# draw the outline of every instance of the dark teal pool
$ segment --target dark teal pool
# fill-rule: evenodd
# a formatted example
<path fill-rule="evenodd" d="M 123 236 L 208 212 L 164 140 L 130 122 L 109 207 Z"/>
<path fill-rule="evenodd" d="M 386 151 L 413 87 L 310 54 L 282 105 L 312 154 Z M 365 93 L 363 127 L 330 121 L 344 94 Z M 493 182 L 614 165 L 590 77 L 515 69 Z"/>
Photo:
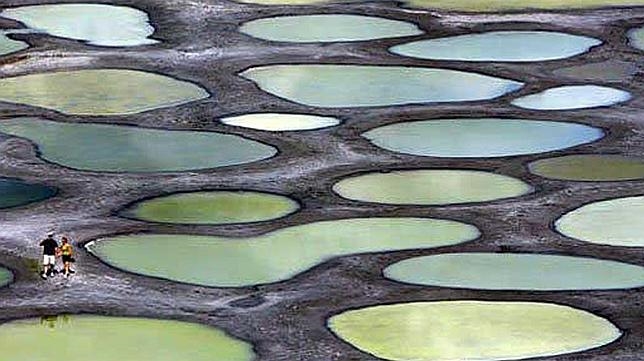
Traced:
<path fill-rule="evenodd" d="M 20 206 L 39 201 L 49 198 L 55 195 L 56 191 L 54 188 L 39 184 L 33 184 L 13 179 L 0 178 L 0 209 Z"/>

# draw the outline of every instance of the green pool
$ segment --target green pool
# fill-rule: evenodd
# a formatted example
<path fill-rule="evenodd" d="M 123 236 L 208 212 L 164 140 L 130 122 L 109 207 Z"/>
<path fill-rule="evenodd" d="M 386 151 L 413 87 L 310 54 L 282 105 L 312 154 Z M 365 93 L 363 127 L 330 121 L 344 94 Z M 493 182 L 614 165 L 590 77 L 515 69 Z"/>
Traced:
<path fill-rule="evenodd" d="M 311 130 L 335 126 L 341 123 L 339 119 L 331 117 L 326 117 L 304 114 L 268 113 L 255 113 L 223 118 L 221 122 L 228 125 L 248 128 L 267 131 L 292 131 Z"/>
<path fill-rule="evenodd" d="M 0 56 L 9 54 L 28 48 L 30 45 L 22 41 L 14 40 L 8 37 L 8 33 L 0 31 Z"/>
<path fill-rule="evenodd" d="M 619 181 L 640 179 L 644 178 L 644 160 L 640 158 L 617 155 L 599 154 L 578 154 L 573 155 L 542 159 L 529 164 L 529 169 L 532 173 L 546 178 L 577 181 Z"/>
<path fill-rule="evenodd" d="M 28 183 L 14 179 L 0 178 L 0 209 L 8 208 L 25 205 L 47 199 L 55 195 L 56 189 L 44 185 Z"/>
<path fill-rule="evenodd" d="M 53 36 L 85 41 L 91 45 L 121 47 L 154 44 L 159 41 L 148 38 L 155 30 L 149 23 L 148 15 L 144 12 L 130 7 L 88 3 L 75 3 L 73 4 L 59 4 L 24 6 L 4 9 L 0 12 L 0 16 L 21 22 L 27 27 Z"/>
<path fill-rule="evenodd" d="M 121 214 L 141 220 L 155 222 L 193 224 L 220 224 L 243 223 L 264 221 L 283 217 L 297 211 L 300 207 L 297 202 L 287 197 L 273 194 L 248 191 L 211 191 L 207 192 L 199 192 L 181 193 L 149 199 L 136 204 Z"/>
<path fill-rule="evenodd" d="M 202 361 L 250 361 L 255 359 L 251 345 L 228 335 L 219 329 L 197 324 L 167 320 L 120 317 L 107 317 L 91 315 L 81 315 L 24 319 L 0 324 L 0 346 L 5 360 L 49 361 L 55 358 L 68 361 L 106 361 L 125 360 L 148 361 L 175 361 L 179 360 Z"/>
<path fill-rule="evenodd" d="M 0 101 L 23 104 L 49 109 L 68 114 L 97 116 L 102 115 L 118 115 L 133 114 L 166 107 L 175 106 L 210 97 L 206 90 L 192 83 L 153 73 L 126 69 L 93 69 L 52 72 L 0 78 Z"/>
<path fill-rule="evenodd" d="M 368 16 L 341 14 L 322 14 L 320 15 L 294 15 L 273 17 L 253 20 L 243 24 L 240 28 L 241 32 L 254 37 L 266 40 L 285 42 L 332 42 L 357 41 L 418 35 L 424 33 L 415 24 L 407 22 L 376 17 Z"/>
<path fill-rule="evenodd" d="M 629 92 L 622 90 L 603 86 L 589 85 L 576 85 L 551 88 L 539 93 L 527 95 L 514 100 L 512 104 L 521 108 L 539 110 L 565 110 L 580 109 L 609 106 L 627 101 L 633 97 Z"/>
<path fill-rule="evenodd" d="M 643 50 L 644 50 L 644 27 L 639 27 L 641 28 L 635 28 L 628 32 L 628 36 L 630 45 L 638 49 Z"/>
<path fill-rule="evenodd" d="M 459 170 L 425 169 L 427 170 L 410 170 L 394 171 L 386 173 L 369 173 L 346 178 L 336 183 L 333 187 L 334 192 L 345 198 L 358 201 L 391 204 L 440 205 L 476 202 L 483 202 L 519 196 L 532 192 L 533 188 L 528 184 L 518 179 L 503 175 L 481 171 Z"/>
<path fill-rule="evenodd" d="M 398 55 L 424 59 L 470 61 L 493 61 L 516 62 L 544 61 L 568 58 L 588 51 L 591 47 L 599 45 L 601 41 L 597 39 L 558 32 L 542 31 L 495 31 L 482 33 L 421 40 L 392 47 L 390 51 Z"/>
<path fill-rule="evenodd" d="M 642 222 L 642 214 L 644 214 L 644 196 L 635 196 L 595 202 L 587 204 L 564 215 L 555 222 L 555 226 L 558 231 L 566 236 L 587 242 L 614 246 L 635 247 L 644 247 L 644 222 Z"/>
<path fill-rule="evenodd" d="M 437 119 L 396 123 L 376 128 L 361 134 L 375 145 L 391 151 L 421 156 L 444 157 L 500 157 L 545 152 L 574 146 L 594 141 L 603 137 L 604 133 L 601 129 L 574 123 L 520 119 L 488 118 L 456 118 L 454 119 Z"/>
<path fill-rule="evenodd" d="M 86 123 L 71 123 L 55 122 L 39 118 L 15 118 L 0 121 L 0 132 L 29 139 L 37 145 L 42 158 L 51 162 L 77 169 L 106 172 L 161 172 L 182 171 L 220 167 L 247 163 L 269 158 L 278 153 L 274 147 L 238 136 L 213 132 L 152 129 L 128 126 Z"/>
<path fill-rule="evenodd" d="M 543 291 L 617 289 L 635 288 L 644 286 L 644 267 L 613 261 L 590 258 L 540 254 L 490 253 L 452 253 L 406 259 L 390 266 L 383 271 L 386 277 L 400 282 L 431 286 L 476 289 L 499 290 L 526 290 Z"/>
<path fill-rule="evenodd" d="M 609 321 L 585 311 L 565 306 L 547 303 L 471 301 L 458 301 L 419 302 L 377 306 L 348 311 L 331 317 L 328 322 L 330 329 L 342 339 L 357 348 L 382 359 L 405 361 L 418 361 L 513 360 L 569 354 L 602 346 L 610 343 L 621 337 L 621 331 Z"/>
<path fill-rule="evenodd" d="M 112 237 L 98 240 L 87 245 L 88 250 L 105 262 L 118 268 L 137 273 L 176 281 L 215 287 L 240 287 L 284 281 L 333 258 L 351 254 L 440 247 L 471 241 L 480 235 L 474 226 L 454 221 L 425 218 L 357 218 L 317 222 L 280 229 L 260 236 L 241 238 L 202 236 L 182 234 L 138 234 Z"/>
<path fill-rule="evenodd" d="M 344 65 L 272 65 L 251 68 L 239 74 L 244 78 L 254 81 L 262 90 L 287 100 L 306 105 L 327 108 L 385 106 L 421 103 L 436 103 L 470 101 L 492 99 L 521 88 L 523 83 L 512 80 L 488 76 L 480 74 L 446 69 L 392 66 Z"/>
<path fill-rule="evenodd" d="M 13 280 L 13 276 L 12 272 L 5 268 L 1 267 L 0 268 L 0 287 L 2 287 L 12 282 Z"/>

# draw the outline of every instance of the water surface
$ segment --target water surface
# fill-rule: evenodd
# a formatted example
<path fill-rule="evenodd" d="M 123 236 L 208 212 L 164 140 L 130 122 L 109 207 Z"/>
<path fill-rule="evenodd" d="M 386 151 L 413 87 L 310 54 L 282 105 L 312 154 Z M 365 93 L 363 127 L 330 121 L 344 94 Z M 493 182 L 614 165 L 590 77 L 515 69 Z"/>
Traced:
<path fill-rule="evenodd" d="M 543 159 L 529 163 L 529 169 L 532 173 L 546 178 L 577 181 L 620 181 L 640 179 L 644 178 L 644 159 L 640 158 L 617 155 L 601 154 L 578 154 L 565 156 Z"/>
<path fill-rule="evenodd" d="M 22 41 L 14 40 L 8 37 L 8 33 L 4 32 L 0 29 L 0 56 L 10 54 L 28 48 L 30 45 Z"/>
<path fill-rule="evenodd" d="M 568 58 L 585 52 L 592 47 L 601 44 L 601 41 L 593 38 L 557 32 L 537 31 L 494 31 L 477 34 L 470 34 L 416 41 L 392 47 L 390 51 L 400 55 L 424 59 L 471 61 L 496 61 L 519 62 L 542 61 Z"/>
<path fill-rule="evenodd" d="M 179 193 L 150 199 L 138 203 L 126 211 L 123 215 L 141 220 L 155 222 L 191 224 L 226 224 L 256 222 L 280 218 L 297 211 L 300 207 L 297 202 L 287 197 L 273 194 L 248 191 L 206 191 L 202 192 Z"/>
<path fill-rule="evenodd" d="M 6 9 L 0 12 L 0 16 L 21 22 L 28 27 L 53 36 L 85 41 L 92 45 L 121 47 L 154 44 L 159 41 L 147 38 L 154 32 L 154 28 L 150 25 L 148 16 L 145 12 L 129 7 L 100 4 L 79 3 L 75 4 L 60 4 L 25 6 Z"/>
<path fill-rule="evenodd" d="M 113 172 L 159 172 L 182 171 L 220 167 L 247 163 L 272 157 L 277 151 L 274 147 L 238 136 L 213 132 L 196 131 L 167 130 L 103 124 L 55 122 L 38 118 L 15 118 L 0 121 L 0 132 L 29 139 L 37 145 L 42 158 L 48 161 L 72 168 L 85 170 Z"/>
<path fill-rule="evenodd" d="M 558 77 L 573 78 L 577 80 L 594 81 L 600 81 L 615 82 L 628 81 L 634 77 L 639 72 L 639 68 L 636 64 L 628 62 L 613 60 L 608 61 L 578 65 L 556 69 L 552 73 Z"/>
<path fill-rule="evenodd" d="M 270 283 L 286 280 L 332 258 L 352 254 L 438 247 L 466 242 L 478 238 L 479 232 L 474 226 L 454 221 L 425 218 L 358 218 L 317 222 L 280 229 L 260 236 L 241 238 L 202 236 L 182 234 L 139 234 L 113 237 L 99 240 L 88 245 L 88 250 L 107 263 L 121 269 L 141 274 L 182 282 L 217 287 L 239 287 Z"/>
<path fill-rule="evenodd" d="M 415 24 L 407 22 L 376 17 L 344 14 L 323 14 L 317 15 L 283 16 L 259 19 L 245 23 L 240 28 L 241 32 L 254 37 L 266 40 L 285 42 L 332 42 L 357 41 L 418 35 L 423 33 Z"/>
<path fill-rule="evenodd" d="M 407 154 L 438 157 L 499 157 L 546 152 L 591 142 L 604 136 L 602 130 L 580 124 L 551 121 L 493 118 L 457 118 L 455 119 L 439 119 L 396 123 L 373 129 L 362 135 L 375 145 L 391 151 Z"/>
<path fill-rule="evenodd" d="M 47 199 L 55 195 L 56 191 L 55 189 L 44 185 L 27 183 L 19 180 L 3 178 L 0 178 L 0 209 L 8 208 L 25 205 Z"/>
<path fill-rule="evenodd" d="M 175 361 L 179 360 L 202 361 L 252 361 L 255 357 L 251 345 L 228 335 L 219 329 L 197 324 L 167 320 L 161 320 L 141 318 L 109 317 L 91 315 L 73 316 L 67 316 L 24 319 L 8 322 L 0 325 L 0 346 L 5 360 L 21 360 L 40 361 L 51 360 L 54 355 L 61 360 L 72 361 L 109 361 L 122 360 L 151 361 Z"/>
<path fill-rule="evenodd" d="M 384 272 L 386 277 L 400 282 L 430 286 L 495 290 L 527 290 L 542 291 L 616 289 L 635 288 L 644 286 L 644 267 L 620 262 L 599 259 L 539 254 L 491 253 L 454 253 L 412 258 L 401 261 L 386 268 Z"/>
<path fill-rule="evenodd" d="M 13 280 L 13 274 L 8 269 L 1 267 L 0 268 L 0 287 L 2 287 L 12 282 Z"/>
<path fill-rule="evenodd" d="M 579 109 L 609 106 L 629 100 L 631 96 L 629 92 L 609 87 L 590 85 L 580 85 L 578 86 L 565 86 L 548 89 L 542 92 L 521 97 L 512 101 L 512 104 L 522 108 L 540 110 L 556 110 Z"/>
<path fill-rule="evenodd" d="M 628 36 L 630 45 L 638 49 L 643 50 L 644 50 L 644 27 L 639 27 L 641 28 L 632 29 L 632 30 L 628 32 Z"/>
<path fill-rule="evenodd" d="M 481 171 L 432 169 L 434 170 L 412 170 L 394 171 L 386 173 L 369 173 L 345 178 L 334 185 L 333 190 L 342 197 L 359 201 L 390 204 L 439 205 L 490 201 L 519 196 L 532 192 L 533 188 L 528 184 L 518 179 L 503 175 Z"/>
<path fill-rule="evenodd" d="M 576 209 L 564 215 L 555 222 L 556 229 L 566 236 L 587 242 L 614 246 L 635 247 L 644 247 L 644 223 L 641 218 L 644 213 L 644 196 L 619 198 L 591 203 Z"/>
<path fill-rule="evenodd" d="M 192 83 L 153 73 L 124 69 L 94 69 L 41 73 L 4 78 L 0 78 L 0 101 L 23 104 L 45 108 L 72 115 L 117 115 L 134 114 L 160 108 L 175 106 L 210 97 L 206 90 Z"/>
<path fill-rule="evenodd" d="M 328 324 L 332 331 L 345 341 L 357 348 L 382 359 L 406 361 L 419 360 L 428 361 L 511 360 L 568 354 L 594 348 L 608 344 L 621 336 L 620 330 L 608 320 L 579 309 L 549 303 L 470 301 L 460 301 L 419 302 L 377 306 L 348 311 L 330 318 Z"/>
<path fill-rule="evenodd" d="M 381 106 L 421 103 L 434 103 L 468 101 L 492 99 L 521 88 L 524 84 L 516 81 L 473 73 L 444 69 L 394 66 L 338 65 L 277 65 L 254 67 L 239 74 L 244 78 L 254 81 L 261 89 L 271 94 L 299 103 L 311 106 L 336 108 L 337 107 L 358 107 Z"/>
<path fill-rule="evenodd" d="M 228 125 L 268 131 L 291 131 L 310 130 L 324 128 L 339 125 L 341 120 L 331 117 L 326 117 L 303 114 L 267 113 L 257 113 L 255 114 L 246 114 L 238 116 L 223 118 L 221 122 Z"/>

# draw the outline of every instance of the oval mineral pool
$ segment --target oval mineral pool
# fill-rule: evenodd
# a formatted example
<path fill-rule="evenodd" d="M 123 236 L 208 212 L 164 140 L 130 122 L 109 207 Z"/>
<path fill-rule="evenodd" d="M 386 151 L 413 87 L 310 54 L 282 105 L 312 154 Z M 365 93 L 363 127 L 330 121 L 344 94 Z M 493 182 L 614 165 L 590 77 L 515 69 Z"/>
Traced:
<path fill-rule="evenodd" d="M 563 156 L 538 160 L 529 164 L 529 169 L 531 173 L 547 178 L 564 180 L 581 181 L 620 181 L 640 179 L 644 179 L 644 159 L 640 158 L 606 154 L 577 154 L 575 155 Z"/>
<path fill-rule="evenodd" d="M 0 16 L 21 22 L 30 28 L 53 36 L 85 41 L 92 45 L 103 46 L 134 46 L 158 43 L 158 41 L 147 38 L 154 32 L 154 28 L 150 25 L 148 16 L 145 12 L 129 7 L 100 4 L 78 3 L 76 4 L 60 4 L 25 6 L 6 9 L 0 12 Z"/>
<path fill-rule="evenodd" d="M 546 152 L 587 143 L 602 138 L 604 134 L 602 130 L 581 124 L 560 122 L 518 119 L 486 118 L 469 119 L 465 118 L 442 119 L 396 123 L 373 129 L 362 135 L 375 145 L 391 151 L 407 154 L 438 157 L 499 157 Z"/>
<path fill-rule="evenodd" d="M 621 331 L 609 321 L 585 311 L 566 306 L 547 303 L 471 301 L 460 301 L 419 302 L 377 306 L 348 311 L 331 317 L 328 322 L 330 329 L 342 339 L 357 348 L 382 359 L 402 361 L 422 360 L 426 361 L 513 360 L 569 354 L 603 346 L 621 337 Z"/>
<path fill-rule="evenodd" d="M 175 106 L 210 97 L 206 90 L 192 83 L 153 73 L 124 69 L 93 69 L 33 74 L 4 78 L 0 78 L 0 101 L 23 104 L 50 109 L 68 114 L 79 115 L 119 115 L 132 114 L 166 107 Z"/>
<path fill-rule="evenodd" d="M 192 323 L 141 318 L 109 317 L 90 315 L 62 315 L 18 320 L 0 324 L 0 344 L 5 360 L 52 360 L 52 351 L 59 358 L 68 361 L 85 361 L 89 359 L 96 361 L 130 360 L 145 361 L 173 361 L 180 360 L 203 361 L 252 361 L 255 357 L 251 345 L 228 335 L 219 329 Z"/>
<path fill-rule="evenodd" d="M 386 173 L 369 173 L 346 178 L 333 185 L 333 191 L 345 198 L 358 201 L 391 204 L 430 205 L 441 205 L 476 202 L 483 202 L 520 196 L 532 192 L 533 188 L 528 184 L 518 179 L 503 175 L 481 171 L 428 169 L 429 170 L 410 170 L 394 171 Z"/>
<path fill-rule="evenodd" d="M 122 214 L 126 216 L 145 221 L 168 223 L 193 224 L 222 224 L 245 223 L 263 221 L 284 217 L 298 210 L 300 206 L 296 201 L 284 196 L 266 193 L 247 191 L 208 191 L 201 192 L 180 193 L 154 198 L 137 203 Z"/>
<path fill-rule="evenodd" d="M 404 5 L 409 7 L 472 12 L 501 12 L 526 10 L 533 11 L 536 9 L 587 9 L 617 6 L 633 6 L 644 5 L 644 0 L 587 0 L 583 1 L 573 0 L 541 0 L 528 2 L 512 0 L 467 0 L 463 1 L 443 0 L 404 0 Z M 334 3 L 354 3 L 360 1 L 354 0 L 235 0 L 239 2 L 246 3 L 273 5 L 304 5 Z"/>
<path fill-rule="evenodd" d="M 576 209 L 564 215 L 555 222 L 556 229 L 566 236 L 591 243 L 629 247 L 644 247 L 644 222 L 642 222 L 642 214 L 644 214 L 644 196 L 619 198 L 591 203 Z"/>
<path fill-rule="evenodd" d="M 542 291 L 616 289 L 636 288 L 644 286 L 644 267 L 620 262 L 599 259 L 539 254 L 487 253 L 456 253 L 410 258 L 394 264 L 385 269 L 384 273 L 386 277 L 400 282 L 430 286 L 494 290 L 525 290 Z"/>
<path fill-rule="evenodd" d="M 241 32 L 254 37 L 266 40 L 285 42 L 334 42 L 357 41 L 418 35 L 423 33 L 415 24 L 407 22 L 376 17 L 344 14 L 324 14 L 320 15 L 282 16 L 252 20 L 239 27 Z"/>
<path fill-rule="evenodd" d="M 55 189 L 44 185 L 27 183 L 19 180 L 3 178 L 0 178 L 0 209 L 8 208 L 25 205 L 35 202 L 42 201 L 55 195 L 56 191 Z"/>
<path fill-rule="evenodd" d="M 8 37 L 8 33 L 6 32 L 0 31 L 0 56 L 10 54 L 28 48 L 30 44 L 20 41 L 14 40 Z"/>
<path fill-rule="evenodd" d="M 444 69 L 394 66 L 340 65 L 323 65 L 277 65 L 257 67 L 244 71 L 239 75 L 253 81 L 264 91 L 291 101 L 311 106 L 336 108 L 337 107 L 357 107 L 384 106 L 408 104 L 470 101 L 492 99 L 521 88 L 524 84 L 516 81 L 473 73 Z"/>
<path fill-rule="evenodd" d="M 87 245 L 87 249 L 106 263 L 131 272 L 182 282 L 217 287 L 242 287 L 276 282 L 286 280 L 333 258 L 351 254 L 431 248 L 463 243 L 477 238 L 480 234 L 474 226 L 454 221 L 425 218 L 359 218 L 317 222 L 281 229 L 259 236 L 243 238 L 185 235 L 144 234 L 120 236 L 98 240 Z"/>
<path fill-rule="evenodd" d="M 628 32 L 629 44 L 634 47 L 641 50 L 644 50 L 644 27 L 640 27 L 640 28 L 633 29 Z"/>
<path fill-rule="evenodd" d="M 29 139 L 37 145 L 42 159 L 75 169 L 105 172 L 160 172 L 183 171 L 227 166 L 248 163 L 272 157 L 278 152 L 274 147 L 238 136 L 213 132 L 197 131 L 167 130 L 103 124 L 55 122 L 38 118 L 16 118 L 0 121 L 0 132 Z"/>
<path fill-rule="evenodd" d="M 231 117 L 221 119 L 221 122 L 228 125 L 268 131 L 291 131 L 310 130 L 324 128 L 339 125 L 341 120 L 331 117 L 326 117 L 302 114 L 266 113 L 257 113 L 255 114 L 247 114 Z"/>
<path fill-rule="evenodd" d="M 477 34 L 470 34 L 441 38 L 416 41 L 390 48 L 393 53 L 416 58 L 439 60 L 523 62 L 552 60 L 568 58 L 585 52 L 592 47 L 601 44 L 600 40 L 588 37 L 556 32 L 538 31 L 496 31 Z"/>
<path fill-rule="evenodd" d="M 6 286 L 7 285 L 13 281 L 13 276 L 12 272 L 7 269 L 0 266 L 0 287 Z"/>
<path fill-rule="evenodd" d="M 544 110 L 556 110 L 579 109 L 608 106 L 624 102 L 632 98 L 629 92 L 613 88 L 593 85 L 582 85 L 580 86 L 565 86 L 548 89 L 542 92 L 521 97 L 514 100 L 512 104 L 519 107 L 527 109 Z"/>

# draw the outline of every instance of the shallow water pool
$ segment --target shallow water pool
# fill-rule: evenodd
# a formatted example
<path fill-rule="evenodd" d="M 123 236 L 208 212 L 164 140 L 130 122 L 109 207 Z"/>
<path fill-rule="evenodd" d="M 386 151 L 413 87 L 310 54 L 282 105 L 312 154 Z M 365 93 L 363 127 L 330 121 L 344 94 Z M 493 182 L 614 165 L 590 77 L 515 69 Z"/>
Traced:
<path fill-rule="evenodd" d="M 39 184 L 28 183 L 14 179 L 0 178 L 0 209 L 25 205 L 47 199 L 54 196 L 56 192 L 54 188 Z"/>
<path fill-rule="evenodd" d="M 590 258 L 540 254 L 490 253 L 453 253 L 411 258 L 395 263 L 384 270 L 385 277 L 404 283 L 441 287 L 495 290 L 521 290 L 544 291 L 613 289 L 635 288 L 644 286 L 644 267 L 613 261 Z"/>
<path fill-rule="evenodd" d="M 622 90 L 608 87 L 592 85 L 577 85 L 575 86 L 564 86 L 548 89 L 542 92 L 524 96 L 514 100 L 512 104 L 521 108 L 539 110 L 558 110 L 581 109 L 608 106 L 624 102 L 632 98 L 629 92 Z"/>
<path fill-rule="evenodd" d="M 12 272 L 7 269 L 0 266 L 0 287 L 2 287 L 12 282 L 13 280 L 13 276 Z"/>
<path fill-rule="evenodd" d="M 619 198 L 589 203 L 564 215 L 555 222 L 556 229 L 563 235 L 583 241 L 614 246 L 635 247 L 644 247 L 644 222 L 642 222 L 642 214 L 644 214 L 644 196 Z"/>
<path fill-rule="evenodd" d="M 334 108 L 341 107 L 358 107 L 381 106 L 421 103 L 435 103 L 469 101 L 492 99 L 521 88 L 523 83 L 507 79 L 499 78 L 473 73 L 444 69 L 394 66 L 338 65 L 274 65 L 251 68 L 241 73 L 241 77 L 254 81 L 263 91 L 291 101 L 311 106 Z"/>
<path fill-rule="evenodd" d="M 390 51 L 396 54 L 417 58 L 439 60 L 480 61 L 525 62 L 551 60 L 568 58 L 588 51 L 592 47 L 601 44 L 600 40 L 588 37 L 556 32 L 538 31 L 495 31 L 476 34 L 469 34 L 416 41 L 392 47 Z"/>
<path fill-rule="evenodd" d="M 426 218 L 357 218 L 317 222 L 280 229 L 263 235 L 243 238 L 201 236 L 182 234 L 137 234 L 101 239 L 87 245 L 88 250 L 105 262 L 118 268 L 137 273 L 176 281 L 215 287 L 242 287 L 284 281 L 333 258 L 352 254 L 438 247 L 462 243 L 475 239 L 480 235 L 474 226 L 454 221 Z M 182 251 L 176 252 L 177 246 Z"/>
<path fill-rule="evenodd" d="M 79 115 L 118 115 L 133 114 L 166 107 L 175 106 L 210 97 L 206 90 L 192 83 L 153 73 L 126 69 L 92 69 L 41 73 L 4 78 L 0 78 L 0 101 L 23 104 L 45 108 L 68 114 Z"/>
<path fill-rule="evenodd" d="M 273 194 L 249 191 L 206 191 L 202 192 L 181 193 L 148 199 L 137 203 L 122 213 L 125 216 L 145 221 L 169 223 L 192 224 L 228 224 L 264 221 L 283 217 L 297 211 L 300 207 L 297 202 L 287 197 Z"/>
<path fill-rule="evenodd" d="M 363 133 L 363 137 L 367 138 L 375 145 L 391 151 L 407 154 L 437 157 L 499 157 L 546 152 L 587 143 L 602 138 L 604 134 L 601 129 L 574 123 L 520 119 L 486 118 L 454 118 L 404 122 L 387 125 Z"/>
<path fill-rule="evenodd" d="M 528 166 L 531 173 L 547 178 L 556 179 L 578 181 L 620 181 L 640 179 L 644 178 L 644 159 L 635 157 L 628 157 L 619 155 L 601 154 L 578 154 L 565 156 L 543 159 L 532 162 Z"/>
<path fill-rule="evenodd" d="M 121 317 L 107 317 L 91 315 L 63 315 L 65 316 L 23 319 L 0 324 L 0 346 L 5 360 L 22 360 L 39 361 L 49 360 L 53 357 L 68 361 L 106 361 L 125 360 L 148 361 L 175 361 L 179 360 L 202 361 L 252 361 L 255 357 L 251 345 L 228 335 L 219 329 L 197 324 L 167 320 Z"/>
<path fill-rule="evenodd" d="M 358 201 L 391 204 L 432 205 L 442 205 L 475 202 L 482 202 L 520 196 L 532 192 L 533 188 L 528 184 L 518 179 L 503 175 L 481 171 L 461 170 L 425 169 L 427 170 L 404 170 L 385 173 L 369 173 L 346 178 L 333 185 L 333 191 L 345 198 Z"/>
<path fill-rule="evenodd" d="M 472 301 L 459 301 L 419 302 L 377 306 L 348 311 L 331 317 L 328 322 L 330 329 L 342 339 L 357 348 L 382 359 L 405 361 L 419 360 L 428 361 L 499 360 L 513 360 L 569 354 L 606 345 L 621 336 L 621 331 L 608 320 L 579 309 L 549 303 Z"/>
<path fill-rule="evenodd" d="M 153 129 L 128 126 L 88 123 L 70 123 L 56 122 L 38 118 L 16 118 L 0 121 L 0 132 L 29 139 L 37 145 L 42 159 L 71 168 L 104 172 L 162 172 L 181 171 L 219 167 L 248 163 L 272 157 L 278 152 L 274 147 L 238 136 L 213 132 Z"/>
<path fill-rule="evenodd" d="M 339 119 L 331 117 L 326 117 L 304 114 L 268 113 L 255 113 L 223 118 L 221 122 L 228 125 L 248 128 L 267 131 L 294 131 L 311 130 L 329 127 L 338 125 L 341 121 Z"/>
<path fill-rule="evenodd" d="M 10 54 L 28 48 L 30 45 L 22 41 L 14 40 L 8 37 L 6 32 L 0 31 L 0 56 Z"/>
<path fill-rule="evenodd" d="M 644 27 L 639 27 L 641 28 L 636 28 L 629 31 L 628 34 L 629 41 L 630 45 L 638 49 L 643 50 L 644 50 Z"/>
<path fill-rule="evenodd" d="M 154 28 L 150 25 L 148 15 L 143 11 L 130 7 L 101 4 L 77 3 L 73 4 L 59 4 L 24 6 L 4 9 L 0 12 L 0 16 L 21 22 L 27 27 L 53 36 L 85 41 L 90 45 L 120 47 L 153 44 L 159 42 L 148 37 L 154 33 Z"/>

